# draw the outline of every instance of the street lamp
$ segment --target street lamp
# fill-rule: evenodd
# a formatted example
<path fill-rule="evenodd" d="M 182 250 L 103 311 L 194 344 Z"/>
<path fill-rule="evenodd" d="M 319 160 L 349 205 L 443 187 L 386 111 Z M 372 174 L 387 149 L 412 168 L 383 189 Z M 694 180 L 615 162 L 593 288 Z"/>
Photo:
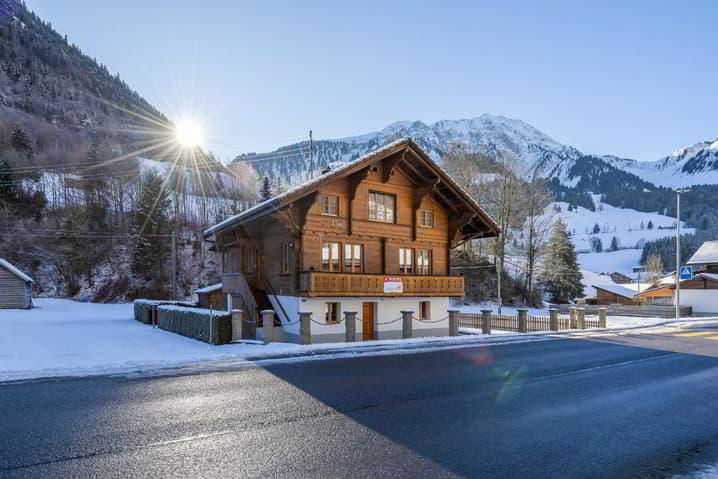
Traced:
<path fill-rule="evenodd" d="M 680 212 L 680 194 L 690 192 L 689 188 L 675 189 L 677 205 L 676 216 L 677 221 L 676 228 L 676 260 L 675 283 L 675 316 L 676 320 L 680 320 L 680 269 L 681 265 L 680 244 L 680 231 L 681 227 Z"/>

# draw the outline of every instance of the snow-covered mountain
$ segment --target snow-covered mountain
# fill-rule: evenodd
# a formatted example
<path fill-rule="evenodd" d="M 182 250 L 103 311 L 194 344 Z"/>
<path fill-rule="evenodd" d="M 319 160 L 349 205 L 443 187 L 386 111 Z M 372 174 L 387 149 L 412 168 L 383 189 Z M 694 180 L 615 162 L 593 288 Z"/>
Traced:
<path fill-rule="evenodd" d="M 636 175 L 647 181 L 659 186 L 672 187 L 683 187 L 706 184 L 718 184 L 718 139 L 710 141 L 706 141 L 676 150 L 671 154 L 657 161 L 651 162 L 645 162 L 608 156 L 604 157 L 606 161 L 623 170 Z"/>
<path fill-rule="evenodd" d="M 467 145 L 473 151 L 480 151 L 494 157 L 498 152 L 510 152 L 522 160 L 530 173 L 537 170 L 545 176 L 567 179 L 569 170 L 582 155 L 576 148 L 562 144 L 524 121 L 488 114 L 484 114 L 476 118 L 457 120 L 444 120 L 429 124 L 419 121 L 401 121 L 393 123 L 381 130 L 361 135 L 337 139 L 316 141 L 314 145 L 315 157 L 314 171 L 318 171 L 337 162 L 347 162 L 400 137 L 412 137 L 438 162 L 453 143 Z M 252 161 L 261 176 L 280 177 L 283 181 L 292 182 L 305 178 L 311 168 L 307 142 L 284 146 L 270 153 L 257 155 L 253 154 L 240 155 L 234 161 Z"/>

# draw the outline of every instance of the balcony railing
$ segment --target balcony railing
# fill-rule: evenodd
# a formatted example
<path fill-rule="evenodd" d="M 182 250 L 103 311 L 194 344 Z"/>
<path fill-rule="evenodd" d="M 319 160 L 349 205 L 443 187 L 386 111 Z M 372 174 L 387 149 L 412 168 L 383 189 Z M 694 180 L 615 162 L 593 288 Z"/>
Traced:
<path fill-rule="evenodd" d="M 460 297 L 464 295 L 464 278 L 460 276 L 440 276 L 356 274 L 321 272 L 311 272 L 300 273 L 300 292 L 307 296 L 415 296 L 445 296 Z M 400 281 L 401 287 L 397 286 Z"/>

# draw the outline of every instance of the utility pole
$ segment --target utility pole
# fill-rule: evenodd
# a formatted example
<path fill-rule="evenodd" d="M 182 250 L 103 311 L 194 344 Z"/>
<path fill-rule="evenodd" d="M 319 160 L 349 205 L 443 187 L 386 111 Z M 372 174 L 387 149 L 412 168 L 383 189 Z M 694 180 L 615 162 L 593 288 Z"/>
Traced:
<path fill-rule="evenodd" d="M 311 180 L 314 176 L 314 160 L 313 137 L 313 133 L 311 129 L 309 132 L 309 139 L 310 161 L 310 178 Z"/>
<path fill-rule="evenodd" d="M 680 218 L 680 195 L 691 190 L 685 188 L 683 189 L 676 189 L 676 196 L 677 205 L 676 216 L 677 220 L 676 227 L 676 256 L 675 289 L 675 319 L 680 320 L 680 273 L 681 263 L 680 240 L 681 221 Z"/>
<path fill-rule="evenodd" d="M 502 285 L 503 261 L 499 261 L 497 271 L 497 293 L 498 311 L 498 315 L 502 315 Z M 503 246 L 500 246 L 501 250 L 500 254 L 500 258 L 503 258 Z M 504 234 L 500 231 L 499 236 L 499 241 L 501 241 L 500 235 Z"/>
<path fill-rule="evenodd" d="M 175 300 L 177 299 L 176 290 L 176 277 L 177 255 L 176 234 L 177 233 L 173 231 L 171 239 L 172 241 L 172 299 Z"/>

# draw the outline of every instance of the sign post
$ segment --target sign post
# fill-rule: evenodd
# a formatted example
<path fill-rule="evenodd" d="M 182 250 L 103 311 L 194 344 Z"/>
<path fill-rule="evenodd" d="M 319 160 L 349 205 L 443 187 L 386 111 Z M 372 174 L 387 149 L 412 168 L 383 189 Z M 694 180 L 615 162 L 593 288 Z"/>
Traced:
<path fill-rule="evenodd" d="M 682 266 L 680 269 L 679 279 L 682 281 L 690 280 L 693 279 L 693 267 L 691 266 Z"/>

